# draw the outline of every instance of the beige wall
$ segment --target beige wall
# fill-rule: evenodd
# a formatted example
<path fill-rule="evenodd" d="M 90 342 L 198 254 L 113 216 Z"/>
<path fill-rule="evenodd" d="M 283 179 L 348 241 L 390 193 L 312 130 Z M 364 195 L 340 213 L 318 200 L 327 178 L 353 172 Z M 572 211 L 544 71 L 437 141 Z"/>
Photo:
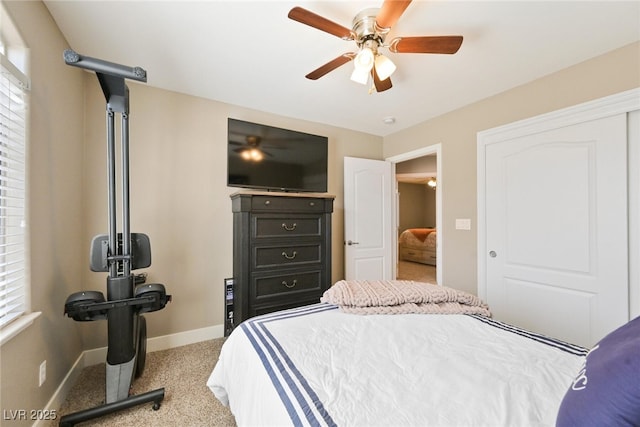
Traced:
<path fill-rule="evenodd" d="M 425 174 L 429 176 L 437 176 L 437 166 L 436 155 L 432 154 L 401 162 L 396 164 L 396 174 Z"/>
<path fill-rule="evenodd" d="M 382 159 L 382 138 L 310 122 L 296 120 L 226 104 L 158 89 L 136 83 L 129 83 L 130 92 L 131 170 L 131 211 L 132 231 L 146 233 L 150 237 L 152 249 L 152 266 L 147 269 L 149 282 L 163 283 L 174 299 L 164 310 L 147 315 L 149 337 L 170 334 L 223 324 L 223 279 L 232 276 L 232 216 L 230 195 L 240 189 L 226 186 L 227 118 L 232 117 L 329 137 L 329 173 L 328 192 L 336 196 L 333 219 L 332 272 L 334 282 L 343 277 L 343 157 L 348 156 Z M 94 235 L 107 233 L 105 134 L 105 101 L 95 76 L 85 73 L 86 121 L 84 180 L 92 185 L 85 190 L 83 240 L 88 243 Z M 106 346 L 106 325 L 83 324 L 84 348 Z M 92 273 L 85 269 L 82 280 L 84 289 L 104 289 L 106 273 Z M 153 70 L 146 70 L 152 76 Z"/>
<path fill-rule="evenodd" d="M 384 154 L 385 158 L 408 152 L 437 143 L 442 143 L 441 160 L 442 169 L 438 171 L 438 183 L 442 196 L 442 207 L 443 223 L 440 230 L 443 241 L 443 284 L 476 294 L 477 281 L 476 164 L 476 136 L 478 131 L 487 129 L 634 88 L 640 87 L 640 43 L 635 43 L 508 91 L 422 123 L 384 138 Z M 472 231 L 455 230 L 455 218 L 471 218 Z"/>
<path fill-rule="evenodd" d="M 44 5 L 39 2 L 6 2 L 6 7 L 31 53 L 30 127 L 28 220 L 30 227 L 32 309 L 43 313 L 34 323 L 0 348 L 1 410 L 43 409 L 83 349 L 77 324 L 62 315 L 66 296 L 81 288 L 83 271 L 86 267 L 86 244 L 82 237 L 83 205 L 82 158 L 83 102 L 82 72 L 64 65 L 62 54 L 67 45 Z M 42 387 L 38 387 L 38 369 L 43 360 L 47 360 L 47 379 Z M 6 423 L 11 426 L 32 425 L 32 419 Z"/>
<path fill-rule="evenodd" d="M 399 221 L 398 234 L 408 228 L 435 227 L 436 223 L 435 206 L 435 191 L 425 184 L 417 184 L 398 182 L 399 204 Z"/>
<path fill-rule="evenodd" d="M 436 194 L 434 190 L 426 185 L 414 184 L 398 182 L 399 202 L 398 211 L 399 215 L 398 222 L 398 234 L 407 228 L 420 227 L 436 227 Z M 436 155 L 428 155 L 397 163 L 395 171 L 396 175 L 411 174 L 424 174 L 435 177 L 437 176 L 437 166 Z"/>

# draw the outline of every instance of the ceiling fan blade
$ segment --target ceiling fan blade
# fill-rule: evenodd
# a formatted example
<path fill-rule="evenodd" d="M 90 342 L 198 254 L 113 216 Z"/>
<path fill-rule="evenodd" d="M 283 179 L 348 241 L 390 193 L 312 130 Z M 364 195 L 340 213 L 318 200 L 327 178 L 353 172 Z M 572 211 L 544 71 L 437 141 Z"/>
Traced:
<path fill-rule="evenodd" d="M 287 16 L 291 19 L 336 36 L 348 41 L 354 38 L 351 30 L 347 28 L 301 7 L 293 7 Z"/>
<path fill-rule="evenodd" d="M 396 53 L 424 53 L 447 54 L 453 54 L 457 52 L 461 45 L 463 40 L 463 36 L 424 36 L 422 37 L 398 37 L 393 39 L 389 45 L 389 51 Z"/>
<path fill-rule="evenodd" d="M 371 71 L 375 87 L 377 92 L 382 92 L 391 88 L 392 87 L 392 83 L 390 77 L 384 80 L 380 80 L 378 75 L 375 69 L 375 67 L 373 67 Z"/>
<path fill-rule="evenodd" d="M 323 65 L 305 76 L 307 79 L 316 80 L 321 77 L 339 67 L 352 60 L 355 55 L 354 53 L 345 53 Z"/>
<path fill-rule="evenodd" d="M 397 21 L 411 2 L 411 0 L 385 0 L 377 15 L 376 19 L 376 23 L 378 27 L 385 29 L 391 28 Z"/>

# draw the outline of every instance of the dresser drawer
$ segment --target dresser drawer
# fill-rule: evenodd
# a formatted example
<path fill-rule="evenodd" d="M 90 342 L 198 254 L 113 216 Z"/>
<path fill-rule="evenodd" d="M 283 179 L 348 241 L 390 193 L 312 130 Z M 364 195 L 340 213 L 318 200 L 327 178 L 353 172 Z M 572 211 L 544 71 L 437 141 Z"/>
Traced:
<path fill-rule="evenodd" d="M 315 291 L 320 292 L 322 288 L 322 272 L 319 270 L 311 271 L 307 270 L 302 272 L 276 273 L 263 274 L 254 276 L 251 288 L 252 293 L 251 298 L 257 301 L 265 298 L 278 297 L 286 297 L 291 294 L 296 294 L 303 292 Z"/>
<path fill-rule="evenodd" d="M 302 216 L 280 215 L 259 214 L 253 216 L 253 220 L 252 237 L 257 238 L 282 237 L 320 237 L 322 234 L 322 219 L 321 215 L 312 215 Z"/>
<path fill-rule="evenodd" d="M 321 262 L 322 246 L 322 242 L 311 242 L 313 243 L 282 245 L 277 245 L 269 246 L 265 245 L 255 246 L 254 251 L 253 264 L 254 268 L 266 268 L 295 266 Z"/>
<path fill-rule="evenodd" d="M 324 212 L 324 204 L 322 199 L 303 197 L 283 197 L 257 196 L 253 196 L 251 202 L 252 211 L 282 211 L 291 212 L 295 211 L 300 212 Z"/>

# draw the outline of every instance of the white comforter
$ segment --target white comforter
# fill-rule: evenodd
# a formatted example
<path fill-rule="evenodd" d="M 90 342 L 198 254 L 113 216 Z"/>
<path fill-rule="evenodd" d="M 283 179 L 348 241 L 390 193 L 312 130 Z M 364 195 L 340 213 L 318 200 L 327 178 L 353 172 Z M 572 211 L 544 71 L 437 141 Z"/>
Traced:
<path fill-rule="evenodd" d="M 362 316 L 342 313 L 334 305 L 318 304 L 250 319 L 235 329 L 223 346 L 220 357 L 207 383 L 220 402 L 229 405 L 239 425 L 426 426 L 553 426 L 562 397 L 584 362 L 584 349 L 529 334 L 517 329 L 506 330 L 507 325 L 480 316 L 415 314 Z"/>

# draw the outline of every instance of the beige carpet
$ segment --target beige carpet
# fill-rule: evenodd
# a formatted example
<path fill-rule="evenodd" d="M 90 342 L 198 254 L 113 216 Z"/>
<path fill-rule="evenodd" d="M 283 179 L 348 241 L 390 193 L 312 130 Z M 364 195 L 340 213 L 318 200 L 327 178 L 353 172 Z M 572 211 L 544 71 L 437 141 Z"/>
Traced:
<path fill-rule="evenodd" d="M 436 269 L 434 266 L 408 261 L 399 261 L 397 275 L 397 279 L 402 280 L 411 280 L 437 284 L 436 277 Z"/>
<path fill-rule="evenodd" d="M 139 394 L 165 387 L 165 397 L 159 410 L 153 411 L 151 403 L 141 405 L 78 424 L 78 426 L 120 426 L 124 427 L 165 426 L 195 427 L 200 426 L 236 426 L 235 421 L 230 411 L 219 402 L 208 388 L 206 382 L 217 360 L 220 349 L 225 339 L 221 338 L 161 351 L 147 353 L 143 375 L 132 383 L 132 394 Z M 73 387 L 62 406 L 58 411 L 58 419 L 49 425 L 57 426 L 61 416 L 103 404 L 105 396 L 105 363 L 84 368 L 77 382 Z"/>

